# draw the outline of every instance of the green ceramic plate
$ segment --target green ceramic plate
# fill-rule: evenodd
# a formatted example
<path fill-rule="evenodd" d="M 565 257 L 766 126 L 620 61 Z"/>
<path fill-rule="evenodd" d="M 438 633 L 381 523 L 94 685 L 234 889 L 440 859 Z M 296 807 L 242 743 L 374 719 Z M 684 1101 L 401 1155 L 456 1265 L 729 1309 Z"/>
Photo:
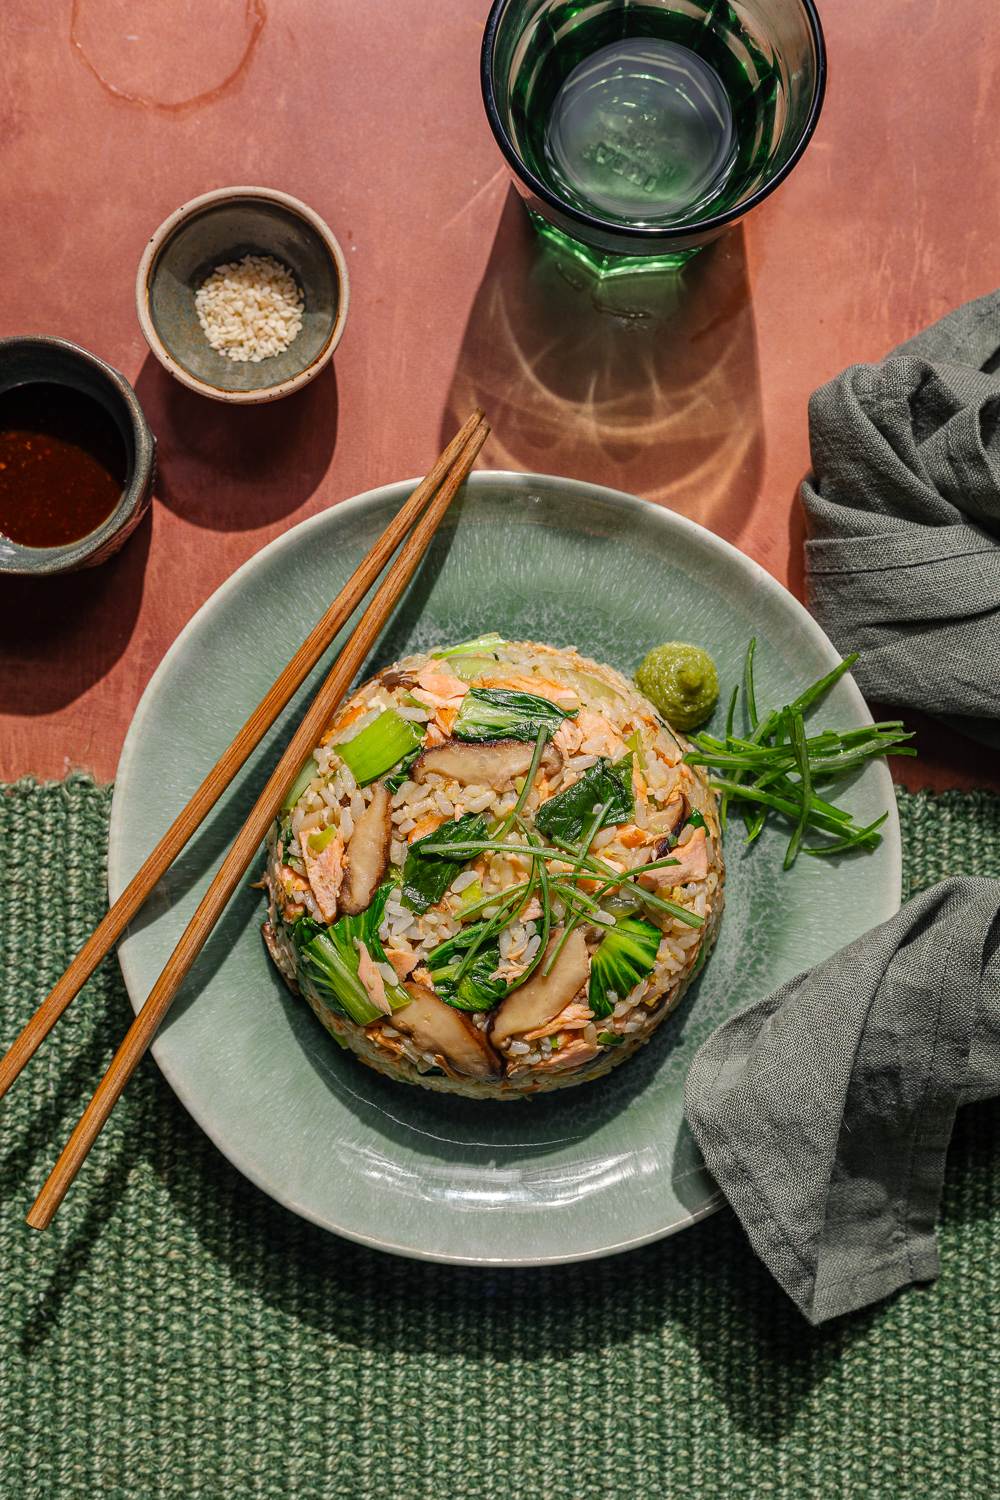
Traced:
<path fill-rule="evenodd" d="M 728 842 L 727 907 L 718 947 L 696 985 L 642 1054 L 604 1080 L 536 1100 L 481 1104 L 393 1084 L 342 1053 L 278 980 L 259 937 L 261 894 L 246 888 L 234 899 L 180 995 L 154 1049 L 158 1065 L 195 1119 L 244 1175 L 297 1213 L 360 1242 L 408 1255 L 475 1264 L 537 1264 L 601 1256 L 675 1232 L 720 1206 L 682 1117 L 682 1086 L 693 1052 L 718 1021 L 896 911 L 901 890 L 898 826 L 888 771 L 877 765 L 850 787 L 848 804 L 863 822 L 890 808 L 883 844 L 875 854 L 836 862 L 801 859 L 789 875 L 779 869 L 784 838 L 774 834 L 745 852 L 735 829 Z M 369 664 L 372 670 L 405 652 L 497 630 L 507 636 L 575 645 L 629 673 L 653 643 L 679 638 L 701 643 L 716 657 L 725 692 L 736 679 L 749 635 L 758 636 L 759 700 L 779 703 L 838 660 L 833 648 L 802 607 L 754 563 L 695 524 L 623 494 L 550 476 L 478 473 L 458 502 Z M 297 526 L 247 563 L 198 612 L 164 659 L 143 697 L 122 751 L 111 819 L 110 889 L 118 893 L 412 487 L 403 482 L 370 492 Z M 294 704 L 155 894 L 120 950 L 132 1005 L 141 1004 L 289 732 Z M 855 685 L 845 678 L 830 697 L 823 717 L 842 728 L 871 722 Z"/>

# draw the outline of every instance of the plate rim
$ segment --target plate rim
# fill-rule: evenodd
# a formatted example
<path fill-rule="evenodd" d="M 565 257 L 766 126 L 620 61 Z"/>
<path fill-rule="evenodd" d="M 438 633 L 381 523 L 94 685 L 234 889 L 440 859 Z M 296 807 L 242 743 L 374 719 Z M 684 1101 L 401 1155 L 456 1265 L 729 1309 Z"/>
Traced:
<path fill-rule="evenodd" d="M 553 1256 L 469 1256 L 399 1244 L 340 1225 L 279 1191 L 241 1152 L 238 1141 L 223 1138 L 193 1103 L 177 1070 L 161 1056 L 160 1038 L 155 1038 L 149 1050 L 169 1087 L 199 1129 L 241 1175 L 283 1207 L 324 1230 L 371 1249 L 429 1263 L 515 1269 L 577 1263 L 622 1253 L 673 1236 L 723 1209 L 727 1201 L 718 1187 L 709 1201 L 682 1220 L 615 1243 Z M 113 902 L 124 888 L 124 785 L 142 740 L 142 733 L 160 682 L 204 615 L 219 607 L 261 561 L 291 545 L 305 532 L 327 523 L 331 514 L 361 511 L 399 491 L 401 501 L 421 481 L 418 477 L 384 483 L 336 502 L 287 529 L 253 553 L 203 601 L 181 628 L 148 680 L 129 724 L 116 767 L 108 836 L 107 877 L 109 900 Z M 807 607 L 754 558 L 698 522 L 675 511 L 625 491 L 579 479 L 536 472 L 485 469 L 472 471 L 462 488 L 502 482 L 530 490 L 535 485 L 556 485 L 625 510 L 637 508 L 657 512 L 666 527 L 679 529 L 748 570 L 758 588 L 790 605 L 832 667 L 842 656 Z M 881 759 L 875 765 L 890 812 L 882 833 L 890 859 L 887 887 L 893 902 L 892 915 L 902 903 L 902 852 L 900 824 L 894 786 L 887 763 Z M 118 945 L 117 958 L 132 1010 L 137 1013 L 145 1001 L 127 955 Z M 851 673 L 842 678 L 860 713 L 873 723 L 871 712 Z"/>

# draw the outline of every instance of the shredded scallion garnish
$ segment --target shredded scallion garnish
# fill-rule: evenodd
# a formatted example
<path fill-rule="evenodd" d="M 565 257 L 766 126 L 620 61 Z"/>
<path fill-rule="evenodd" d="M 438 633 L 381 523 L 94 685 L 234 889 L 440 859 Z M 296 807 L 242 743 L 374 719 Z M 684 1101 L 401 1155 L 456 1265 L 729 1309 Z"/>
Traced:
<path fill-rule="evenodd" d="M 591 853 L 579 858 L 580 869 L 571 875 L 568 871 L 546 872 L 561 883 L 605 876 L 609 889 L 626 885 L 646 906 L 666 913 L 689 926 L 699 928 L 703 925 L 703 918 L 683 905 L 661 897 L 638 883 L 639 877 L 652 870 L 676 863 L 675 859 L 654 862 L 623 873 Z M 560 843 L 557 847 L 488 839 L 469 839 L 446 844 L 435 844 L 435 835 L 429 835 L 422 846 L 428 854 L 446 853 L 464 859 L 473 859 L 481 853 L 502 853 L 528 859 L 540 865 L 557 860 L 563 863 L 580 856 L 580 846 Z M 478 909 L 496 905 L 497 901 L 506 899 L 509 891 L 485 899 L 463 913 L 463 917 Z M 582 893 L 573 890 L 573 900 L 579 902 Z M 523 885 L 509 889 L 525 890 Z"/>

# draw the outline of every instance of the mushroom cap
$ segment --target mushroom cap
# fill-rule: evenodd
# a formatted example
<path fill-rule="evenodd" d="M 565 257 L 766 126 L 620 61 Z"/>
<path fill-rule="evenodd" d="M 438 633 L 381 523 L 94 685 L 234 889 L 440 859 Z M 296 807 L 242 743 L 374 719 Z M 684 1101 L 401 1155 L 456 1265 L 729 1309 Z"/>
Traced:
<path fill-rule="evenodd" d="M 411 981 L 404 986 L 412 1003 L 393 1013 L 390 1023 L 394 1028 L 410 1038 L 421 1051 L 429 1051 L 439 1056 L 455 1073 L 482 1081 L 494 1081 L 502 1077 L 502 1064 L 485 1036 L 464 1013 L 446 1004 L 425 986 Z"/>
<path fill-rule="evenodd" d="M 388 863 L 391 837 L 391 796 L 384 784 L 380 782 L 375 786 L 371 801 L 357 822 L 346 849 L 344 882 L 340 893 L 340 910 L 354 916 L 368 908 Z"/>
<path fill-rule="evenodd" d="M 421 782 L 432 772 L 465 785 L 481 785 L 500 790 L 528 771 L 534 754 L 535 744 L 508 739 L 470 743 L 452 739 L 439 746 L 424 751 L 415 763 L 410 773 L 414 781 Z M 541 769 L 551 776 L 562 767 L 563 757 L 555 746 L 547 742 L 541 758 Z"/>
<path fill-rule="evenodd" d="M 525 1032 L 545 1025 L 563 1010 L 586 982 L 589 975 L 590 963 L 583 930 L 577 927 L 570 933 L 551 971 L 547 976 L 543 974 L 544 959 L 532 978 L 502 1001 L 493 1019 L 490 1036 L 494 1046 L 499 1046 Z M 551 954 L 561 937 L 562 928 L 552 934 L 546 950 L 546 958 Z"/>

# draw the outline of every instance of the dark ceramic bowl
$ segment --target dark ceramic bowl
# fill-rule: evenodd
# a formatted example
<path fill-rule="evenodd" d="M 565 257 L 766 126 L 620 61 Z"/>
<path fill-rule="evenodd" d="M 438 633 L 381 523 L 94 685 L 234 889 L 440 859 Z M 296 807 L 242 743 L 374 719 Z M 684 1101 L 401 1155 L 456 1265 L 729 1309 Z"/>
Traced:
<path fill-rule="evenodd" d="M 327 224 L 304 203 L 274 189 L 246 186 L 219 189 L 189 201 L 164 221 L 151 238 L 137 270 L 136 302 L 139 321 L 152 353 L 167 370 L 189 388 L 217 400 L 242 404 L 272 401 L 303 387 L 329 362 L 343 332 L 349 304 L 349 278 L 341 247 Z M 195 306 L 195 292 L 217 265 L 242 258 L 245 254 L 270 255 L 290 269 L 303 290 L 303 327 L 286 351 L 257 363 L 235 362 L 211 347 L 200 325 Z"/>
<path fill-rule="evenodd" d="M 0 338 L 0 393 L 34 382 L 62 384 L 80 391 L 100 403 L 112 418 L 122 439 L 126 457 L 126 481 L 117 505 L 104 522 L 82 538 L 54 547 L 30 547 L 0 536 L 0 573 L 38 575 L 62 573 L 96 565 L 114 554 L 138 525 L 150 503 L 155 475 L 156 444 L 132 386 L 119 372 L 92 353 L 65 339 L 43 336 Z"/>

